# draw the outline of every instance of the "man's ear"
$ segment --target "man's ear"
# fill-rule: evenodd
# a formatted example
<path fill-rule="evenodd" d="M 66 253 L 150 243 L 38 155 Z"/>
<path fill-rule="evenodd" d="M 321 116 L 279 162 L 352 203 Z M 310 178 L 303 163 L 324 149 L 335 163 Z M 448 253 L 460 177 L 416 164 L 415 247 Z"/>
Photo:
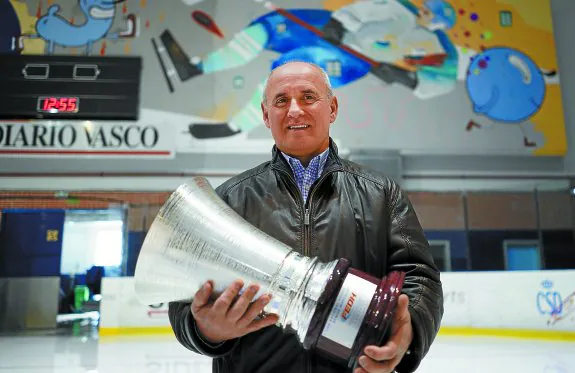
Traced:
<path fill-rule="evenodd" d="M 267 109 L 264 103 L 262 102 L 260 103 L 261 107 L 263 120 L 267 128 L 270 128 L 269 121 L 269 114 Z"/>
<path fill-rule="evenodd" d="M 330 123 L 336 122 L 334 121 L 336 120 L 338 113 L 338 103 L 336 95 L 332 96 L 330 104 L 330 111 L 331 109 L 330 116 Z"/>
<path fill-rule="evenodd" d="M 264 103 L 262 102 L 260 103 L 261 107 L 263 120 L 267 128 L 270 128 L 269 121 L 269 114 L 267 109 Z"/>

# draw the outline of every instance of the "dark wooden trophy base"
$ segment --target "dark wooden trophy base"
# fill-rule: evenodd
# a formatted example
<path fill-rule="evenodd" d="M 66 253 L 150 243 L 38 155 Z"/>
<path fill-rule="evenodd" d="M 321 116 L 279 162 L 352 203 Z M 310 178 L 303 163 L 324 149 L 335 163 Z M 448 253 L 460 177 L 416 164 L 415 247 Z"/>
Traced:
<path fill-rule="evenodd" d="M 340 259 L 336 265 L 319 300 L 303 343 L 304 349 L 312 349 L 331 360 L 354 369 L 358 366 L 358 359 L 363 353 L 363 349 L 368 345 L 383 346 L 389 338 L 394 314 L 403 285 L 405 277 L 405 273 L 393 271 L 382 279 L 376 278 L 364 272 L 351 268 L 351 262 L 346 259 Z"/>

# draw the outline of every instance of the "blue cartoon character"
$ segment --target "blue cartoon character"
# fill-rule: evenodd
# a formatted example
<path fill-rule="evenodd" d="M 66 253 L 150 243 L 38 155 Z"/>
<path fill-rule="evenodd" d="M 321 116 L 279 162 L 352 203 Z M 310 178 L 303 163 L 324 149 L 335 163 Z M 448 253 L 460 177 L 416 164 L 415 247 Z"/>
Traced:
<path fill-rule="evenodd" d="M 504 47 L 486 49 L 483 53 L 474 57 L 469 67 L 466 83 L 468 94 L 473 104 L 474 111 L 495 121 L 510 123 L 519 123 L 528 119 L 537 113 L 541 107 L 545 98 L 546 84 L 544 75 L 540 69 L 529 56 L 515 49 Z"/>
<path fill-rule="evenodd" d="M 136 25 L 136 17 L 132 14 L 128 15 L 127 19 L 128 23 L 127 31 L 116 33 L 110 33 L 111 28 L 116 14 L 116 5 L 126 0 L 78 0 L 79 5 L 86 18 L 85 24 L 75 25 L 59 14 L 61 9 L 60 5 L 56 4 L 50 6 L 46 14 L 39 18 L 36 24 L 36 29 L 37 35 L 27 35 L 24 37 L 35 38 L 42 38 L 47 42 L 46 51 L 47 54 L 53 54 L 56 46 L 69 47 L 85 47 L 85 53 L 89 56 L 94 43 L 103 39 L 116 39 L 133 37 L 137 34 Z"/>
<path fill-rule="evenodd" d="M 445 31 L 456 24 L 456 13 L 451 5 L 443 0 L 428 0 L 419 8 L 408 0 L 367 0 L 354 2 L 332 12 L 325 9 L 282 9 L 265 2 L 271 11 L 255 19 L 234 37 L 229 43 L 201 58 L 189 58 L 168 30 L 160 35 L 160 40 L 181 81 L 187 81 L 195 77 L 232 69 L 249 63 L 266 51 L 273 52 L 279 56 L 271 63 L 271 68 L 291 60 L 301 60 L 315 63 L 327 71 L 333 88 L 337 89 L 370 75 L 380 80 L 384 85 L 396 83 L 410 89 L 417 98 L 426 99 L 445 94 L 455 89 L 457 78 L 458 53 Z M 259 111 L 265 80 L 262 80 L 242 109 L 235 113 L 224 123 L 194 123 L 189 126 L 191 136 L 200 139 L 220 138 L 248 132 L 263 123 Z"/>

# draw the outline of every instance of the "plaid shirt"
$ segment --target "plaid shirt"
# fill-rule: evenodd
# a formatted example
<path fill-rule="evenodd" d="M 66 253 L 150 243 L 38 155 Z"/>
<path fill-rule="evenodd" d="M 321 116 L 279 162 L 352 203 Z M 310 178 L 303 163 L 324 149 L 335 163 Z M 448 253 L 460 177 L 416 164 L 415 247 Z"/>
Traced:
<path fill-rule="evenodd" d="M 312 159 L 307 168 L 304 168 L 300 161 L 298 159 L 291 157 L 284 153 L 282 153 L 288 162 L 294 174 L 298 187 L 302 194 L 304 203 L 307 201 L 309 190 L 313 184 L 321 175 L 328 157 L 329 148 L 322 153 Z"/>

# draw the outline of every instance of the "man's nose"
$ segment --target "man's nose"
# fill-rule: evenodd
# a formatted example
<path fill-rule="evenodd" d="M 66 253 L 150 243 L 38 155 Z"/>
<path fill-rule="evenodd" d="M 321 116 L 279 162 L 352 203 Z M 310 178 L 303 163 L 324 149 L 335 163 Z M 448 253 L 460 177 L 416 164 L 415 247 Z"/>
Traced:
<path fill-rule="evenodd" d="M 298 99 L 292 99 L 290 102 L 288 113 L 288 116 L 293 117 L 301 115 L 303 112 L 297 100 Z"/>

